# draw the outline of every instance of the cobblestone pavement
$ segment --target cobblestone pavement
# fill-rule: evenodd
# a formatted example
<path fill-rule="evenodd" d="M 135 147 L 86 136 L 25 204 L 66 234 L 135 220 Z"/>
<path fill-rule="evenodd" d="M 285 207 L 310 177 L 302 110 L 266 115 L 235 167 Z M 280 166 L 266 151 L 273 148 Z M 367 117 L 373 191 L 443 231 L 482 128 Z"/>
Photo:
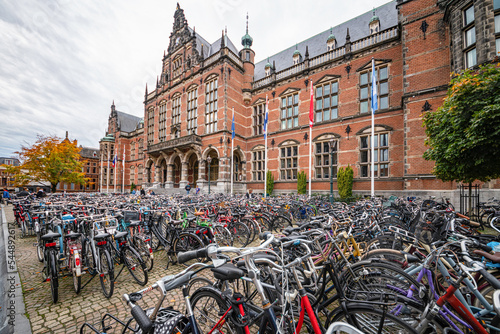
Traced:
<path fill-rule="evenodd" d="M 36 254 L 35 237 L 20 238 L 19 230 L 16 239 L 16 258 L 21 280 L 27 315 L 31 323 L 33 333 L 77 333 L 84 322 L 95 323 L 99 322 L 102 316 L 107 313 L 114 315 L 123 320 L 130 318 L 130 309 L 122 300 L 121 296 L 125 293 L 135 292 L 143 288 L 134 281 L 126 268 L 117 279 L 113 295 L 109 300 L 103 296 L 98 276 L 92 280 L 78 295 L 74 292 L 72 277 L 66 272 L 62 272 L 63 277 L 59 279 L 59 301 L 55 304 L 51 303 L 50 282 L 42 282 L 42 272 L 43 264 L 39 262 Z M 166 270 L 167 261 L 164 251 L 155 252 L 154 267 L 149 274 L 148 286 L 152 284 L 163 276 L 180 272 L 185 268 L 179 265 L 171 266 Z M 181 291 L 177 289 L 168 293 L 163 305 L 165 307 L 171 306 L 175 309 L 184 311 L 184 304 Z M 144 308 L 154 306 L 157 301 L 158 292 L 151 292 L 138 303 Z M 5 210 L 8 222 L 14 220 L 12 206 L 7 206 Z M 90 279 L 90 274 L 83 274 L 82 279 L 82 285 Z M 121 327 L 112 328 L 108 333 L 120 333 Z M 210 272 L 205 272 L 205 275 L 210 275 Z"/>

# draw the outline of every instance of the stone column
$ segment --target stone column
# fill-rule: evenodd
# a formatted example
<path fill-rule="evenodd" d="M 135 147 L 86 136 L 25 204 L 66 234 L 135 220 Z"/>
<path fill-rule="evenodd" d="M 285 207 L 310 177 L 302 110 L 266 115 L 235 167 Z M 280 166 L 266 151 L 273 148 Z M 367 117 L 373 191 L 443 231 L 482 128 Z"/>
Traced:
<path fill-rule="evenodd" d="M 161 187 L 160 178 L 160 167 L 155 165 L 154 177 L 153 184 L 153 188 L 159 188 Z M 145 177 L 143 174 L 143 178 Z"/>
<path fill-rule="evenodd" d="M 174 165 L 172 164 L 168 164 L 167 167 L 167 179 L 165 183 L 165 188 L 173 188 L 173 171 Z"/>
<path fill-rule="evenodd" d="M 188 181 L 188 162 L 182 162 L 181 165 L 181 179 L 179 185 L 179 186 L 183 190 L 186 185 Z"/>
<path fill-rule="evenodd" d="M 207 165 L 207 164 L 206 160 L 199 160 L 198 179 L 197 181 L 196 181 L 199 188 L 203 191 L 208 191 L 208 180 L 205 176 Z"/>

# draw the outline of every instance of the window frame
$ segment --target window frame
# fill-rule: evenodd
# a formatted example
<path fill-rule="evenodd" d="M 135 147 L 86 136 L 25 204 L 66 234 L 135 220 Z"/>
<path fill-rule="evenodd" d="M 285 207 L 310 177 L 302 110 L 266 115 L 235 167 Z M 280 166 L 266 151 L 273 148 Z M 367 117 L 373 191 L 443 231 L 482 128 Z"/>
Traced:
<path fill-rule="evenodd" d="M 462 51 L 464 59 L 464 64 L 466 69 L 473 67 L 477 65 L 477 50 L 476 46 L 477 38 L 477 32 L 475 24 L 475 8 L 473 2 L 469 6 L 465 7 L 462 11 Z M 474 28 L 474 42 L 468 41 L 468 33 Z M 468 14 L 470 9 L 472 9 L 472 14 L 473 16 L 471 21 L 468 21 Z M 469 58 L 473 55 L 474 59 L 472 62 Z"/>
<path fill-rule="evenodd" d="M 377 137 L 377 140 L 375 148 L 375 178 L 379 179 L 388 178 L 390 174 L 390 131 L 386 130 L 382 131 L 377 131 L 373 134 Z M 364 133 L 360 135 L 358 140 L 359 158 L 359 178 L 371 178 L 371 133 L 369 134 Z M 386 175 L 380 176 L 379 172 L 382 165 L 388 165 L 383 169 L 386 170 Z M 386 145 L 381 146 L 381 136 L 386 136 Z M 387 158 L 386 160 L 381 160 L 381 151 L 384 150 Z M 363 138 L 367 138 L 366 146 L 363 148 Z M 363 168 L 366 168 L 366 175 L 364 177 Z M 363 155 L 366 154 L 366 161 L 363 161 Z"/>
<path fill-rule="evenodd" d="M 265 108 L 265 102 L 264 102 L 253 106 L 253 112 L 252 116 L 253 120 L 253 135 L 263 135 L 264 133 Z"/>
<path fill-rule="evenodd" d="M 334 175 L 333 179 L 337 179 L 338 153 L 338 144 L 339 142 L 337 138 L 323 138 L 318 140 L 314 141 L 314 168 L 315 172 L 314 176 L 316 180 L 320 180 L 324 181 L 326 180 L 330 180 L 331 165 L 330 140 L 333 139 L 335 144 L 334 159 L 335 163 L 333 164 L 334 170 Z M 319 144 L 322 152 L 318 152 L 318 146 Z M 322 164 L 318 164 L 318 158 L 320 158 Z M 323 173 L 318 173 L 318 169 L 322 169 Z M 326 177 L 325 175 L 324 170 L 328 171 Z M 327 151 L 325 153 L 325 147 Z"/>
<path fill-rule="evenodd" d="M 208 134 L 214 133 L 218 131 L 217 128 L 218 103 L 218 77 L 216 77 L 206 82 L 205 87 L 205 133 Z"/>
<path fill-rule="evenodd" d="M 181 114 L 182 98 L 181 94 L 177 94 L 172 97 L 172 117 L 171 119 L 172 123 L 172 127 L 178 126 L 178 131 L 176 131 L 172 134 L 172 138 L 179 138 L 180 136 L 181 118 Z"/>
<path fill-rule="evenodd" d="M 333 80 L 315 85 L 315 92 L 314 90 L 315 98 L 314 107 L 315 111 L 314 120 L 315 123 L 319 123 L 326 122 L 338 119 L 338 113 L 339 91 L 339 79 Z M 329 107 L 325 107 L 326 96 L 325 95 L 325 87 L 329 87 L 328 102 L 329 100 Z M 335 97 L 336 101 L 335 106 L 332 106 L 332 98 Z M 325 112 L 328 111 L 329 119 L 325 120 Z M 334 83 L 336 87 L 336 91 L 334 93 L 332 90 Z M 318 110 L 318 104 L 321 100 L 321 107 L 319 112 Z M 321 87 L 321 97 L 318 96 L 318 91 Z M 332 112 L 335 108 L 335 117 L 331 117 L 333 116 Z M 321 120 L 317 119 L 319 114 L 321 115 Z"/>
<path fill-rule="evenodd" d="M 154 108 L 152 107 L 148 109 L 148 123 L 147 136 L 147 140 L 148 144 L 153 144 L 154 142 Z"/>
<path fill-rule="evenodd" d="M 378 107 L 377 111 L 390 109 L 389 91 L 390 93 L 389 73 L 390 73 L 388 64 L 382 64 L 374 67 L 377 74 L 377 97 Z M 359 73 L 359 114 L 369 114 L 371 111 L 371 76 L 372 69 L 370 68 Z M 386 69 L 386 76 L 382 79 L 380 79 L 380 73 L 382 69 Z M 382 108 L 382 103 L 383 99 L 387 99 L 387 105 Z M 362 83 L 362 77 L 367 74 L 366 83 Z M 382 94 L 382 87 L 386 85 L 386 91 Z M 367 110 L 365 112 L 362 109 L 365 102 Z M 367 90 L 365 98 L 363 95 L 363 91 L 365 89 Z"/>
<path fill-rule="evenodd" d="M 188 134 L 196 134 L 197 132 L 197 112 L 198 100 L 198 87 L 196 87 L 187 91 L 187 130 Z"/>
<path fill-rule="evenodd" d="M 295 92 L 281 97 L 280 102 L 280 130 L 287 130 L 299 127 L 299 92 Z M 289 111 L 291 110 L 291 116 Z M 285 105 L 282 103 L 285 102 Z M 291 100 L 291 104 L 289 103 Z M 285 115 L 285 117 L 282 116 Z M 282 126 L 285 125 L 285 127 Z"/>
<path fill-rule="evenodd" d="M 265 181 L 265 148 L 263 147 L 259 147 L 251 151 L 251 155 L 252 161 L 251 159 L 252 167 L 252 181 Z M 260 176 L 261 178 L 258 177 Z"/>
<path fill-rule="evenodd" d="M 158 138 L 160 142 L 166 141 L 166 126 L 167 104 L 165 100 L 164 102 L 160 104 L 159 109 L 159 113 L 158 128 L 159 126 L 158 134 Z"/>
<path fill-rule="evenodd" d="M 279 155 L 279 179 L 282 181 L 296 181 L 298 172 L 298 161 L 299 157 L 298 152 L 299 144 L 295 143 L 286 144 L 279 147 L 280 150 Z M 290 162 L 290 167 L 288 167 L 288 162 Z M 289 174 L 292 178 L 287 178 Z"/>

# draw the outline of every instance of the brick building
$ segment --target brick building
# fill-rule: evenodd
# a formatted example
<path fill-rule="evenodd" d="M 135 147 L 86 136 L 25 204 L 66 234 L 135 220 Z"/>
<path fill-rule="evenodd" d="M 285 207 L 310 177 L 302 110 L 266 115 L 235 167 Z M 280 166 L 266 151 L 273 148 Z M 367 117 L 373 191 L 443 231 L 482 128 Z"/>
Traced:
<path fill-rule="evenodd" d="M 10 190 L 13 190 L 15 185 L 14 182 L 14 178 L 12 174 L 7 172 L 7 167 L 5 166 L 19 166 L 20 162 L 17 158 L 1 157 L 0 158 L 0 186 L 3 190 L 4 187 Z"/>
<path fill-rule="evenodd" d="M 253 40 L 248 31 L 241 39 L 242 48 L 238 50 L 225 31 L 216 42 L 210 43 L 197 32 L 189 27 L 183 10 L 177 4 L 169 45 L 162 59 L 162 69 L 155 87 L 146 87 L 144 119 L 118 112 L 112 104 L 106 136 L 100 141 L 102 177 L 110 181 L 110 192 L 116 171 L 117 189 L 123 186 L 128 189 L 131 183 L 142 186 L 160 188 L 165 192 L 178 191 L 188 182 L 206 190 L 209 177 L 213 191 L 227 192 L 233 177 L 236 193 L 251 190 L 262 192 L 264 185 L 264 145 L 263 128 L 266 98 L 269 100 L 268 168 L 275 177 L 275 192 L 296 191 L 297 172 L 309 170 L 309 93 L 312 80 L 315 97 L 315 123 L 312 131 L 313 149 L 312 192 L 328 192 L 330 184 L 330 170 L 349 165 L 354 168 L 354 192 L 370 193 L 370 165 L 371 117 L 370 113 L 371 63 L 374 58 L 378 90 L 378 109 L 375 115 L 375 155 L 376 193 L 422 195 L 431 192 L 449 195 L 457 188 L 455 183 L 438 181 L 431 173 L 433 163 L 423 160 L 425 131 L 422 127 L 421 114 L 438 108 L 446 94 L 451 72 L 456 72 L 494 59 L 500 49 L 500 0 L 453 1 L 435 0 L 396 0 L 311 37 L 260 62 L 255 62 L 255 54 L 252 48 Z M 234 111 L 235 120 L 234 157 L 234 171 L 231 176 L 231 122 Z M 114 168 L 106 168 L 116 154 L 118 163 Z"/>

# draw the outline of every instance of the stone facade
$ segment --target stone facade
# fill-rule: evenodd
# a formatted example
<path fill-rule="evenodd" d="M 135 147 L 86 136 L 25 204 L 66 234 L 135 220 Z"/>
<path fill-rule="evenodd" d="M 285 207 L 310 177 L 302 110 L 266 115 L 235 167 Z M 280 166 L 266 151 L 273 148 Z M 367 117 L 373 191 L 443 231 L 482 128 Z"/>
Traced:
<path fill-rule="evenodd" d="M 379 107 L 375 115 L 375 124 L 377 152 L 375 189 L 380 193 L 414 194 L 435 193 L 453 193 L 457 184 L 437 180 L 431 173 L 433 164 L 423 159 L 425 132 L 422 126 L 422 114 L 439 108 L 446 93 L 451 73 L 465 69 L 463 39 L 464 27 L 462 23 L 464 11 L 473 2 L 432 0 L 397 0 L 386 4 L 297 44 L 261 62 L 255 62 L 255 53 L 251 48 L 253 40 L 248 33 L 242 38 L 242 49 L 237 50 L 225 31 L 214 43 L 209 43 L 188 25 L 183 10 L 177 5 L 169 45 L 162 60 L 163 66 L 155 87 L 145 90 L 144 119 L 135 118 L 135 125 L 124 129 L 123 113 L 117 113 L 113 103 L 107 134 L 101 141 L 102 163 L 104 179 L 108 180 L 106 147 L 116 150 L 119 161 L 125 149 L 125 179 L 118 173 L 116 182 L 128 189 L 132 181 L 137 185 L 156 188 L 160 191 L 180 192 L 188 182 L 208 191 L 209 178 L 212 191 L 229 192 L 232 177 L 236 192 L 254 191 L 262 193 L 264 185 L 264 153 L 268 154 L 268 168 L 275 177 L 275 192 L 295 192 L 297 172 L 309 170 L 309 113 L 311 82 L 314 90 L 313 163 L 312 192 L 329 192 L 331 171 L 349 165 L 354 168 L 354 192 L 367 193 L 370 188 L 370 169 L 368 149 L 371 131 L 370 94 L 372 58 L 376 68 Z M 495 0 L 474 1 L 476 33 L 477 64 L 491 61 L 495 56 Z M 266 101 L 268 101 L 268 151 L 264 149 L 263 127 Z M 233 112 L 235 121 L 235 137 L 231 140 Z M 231 148 L 233 144 L 234 167 L 231 173 Z M 138 155 L 139 142 L 144 154 Z"/>

